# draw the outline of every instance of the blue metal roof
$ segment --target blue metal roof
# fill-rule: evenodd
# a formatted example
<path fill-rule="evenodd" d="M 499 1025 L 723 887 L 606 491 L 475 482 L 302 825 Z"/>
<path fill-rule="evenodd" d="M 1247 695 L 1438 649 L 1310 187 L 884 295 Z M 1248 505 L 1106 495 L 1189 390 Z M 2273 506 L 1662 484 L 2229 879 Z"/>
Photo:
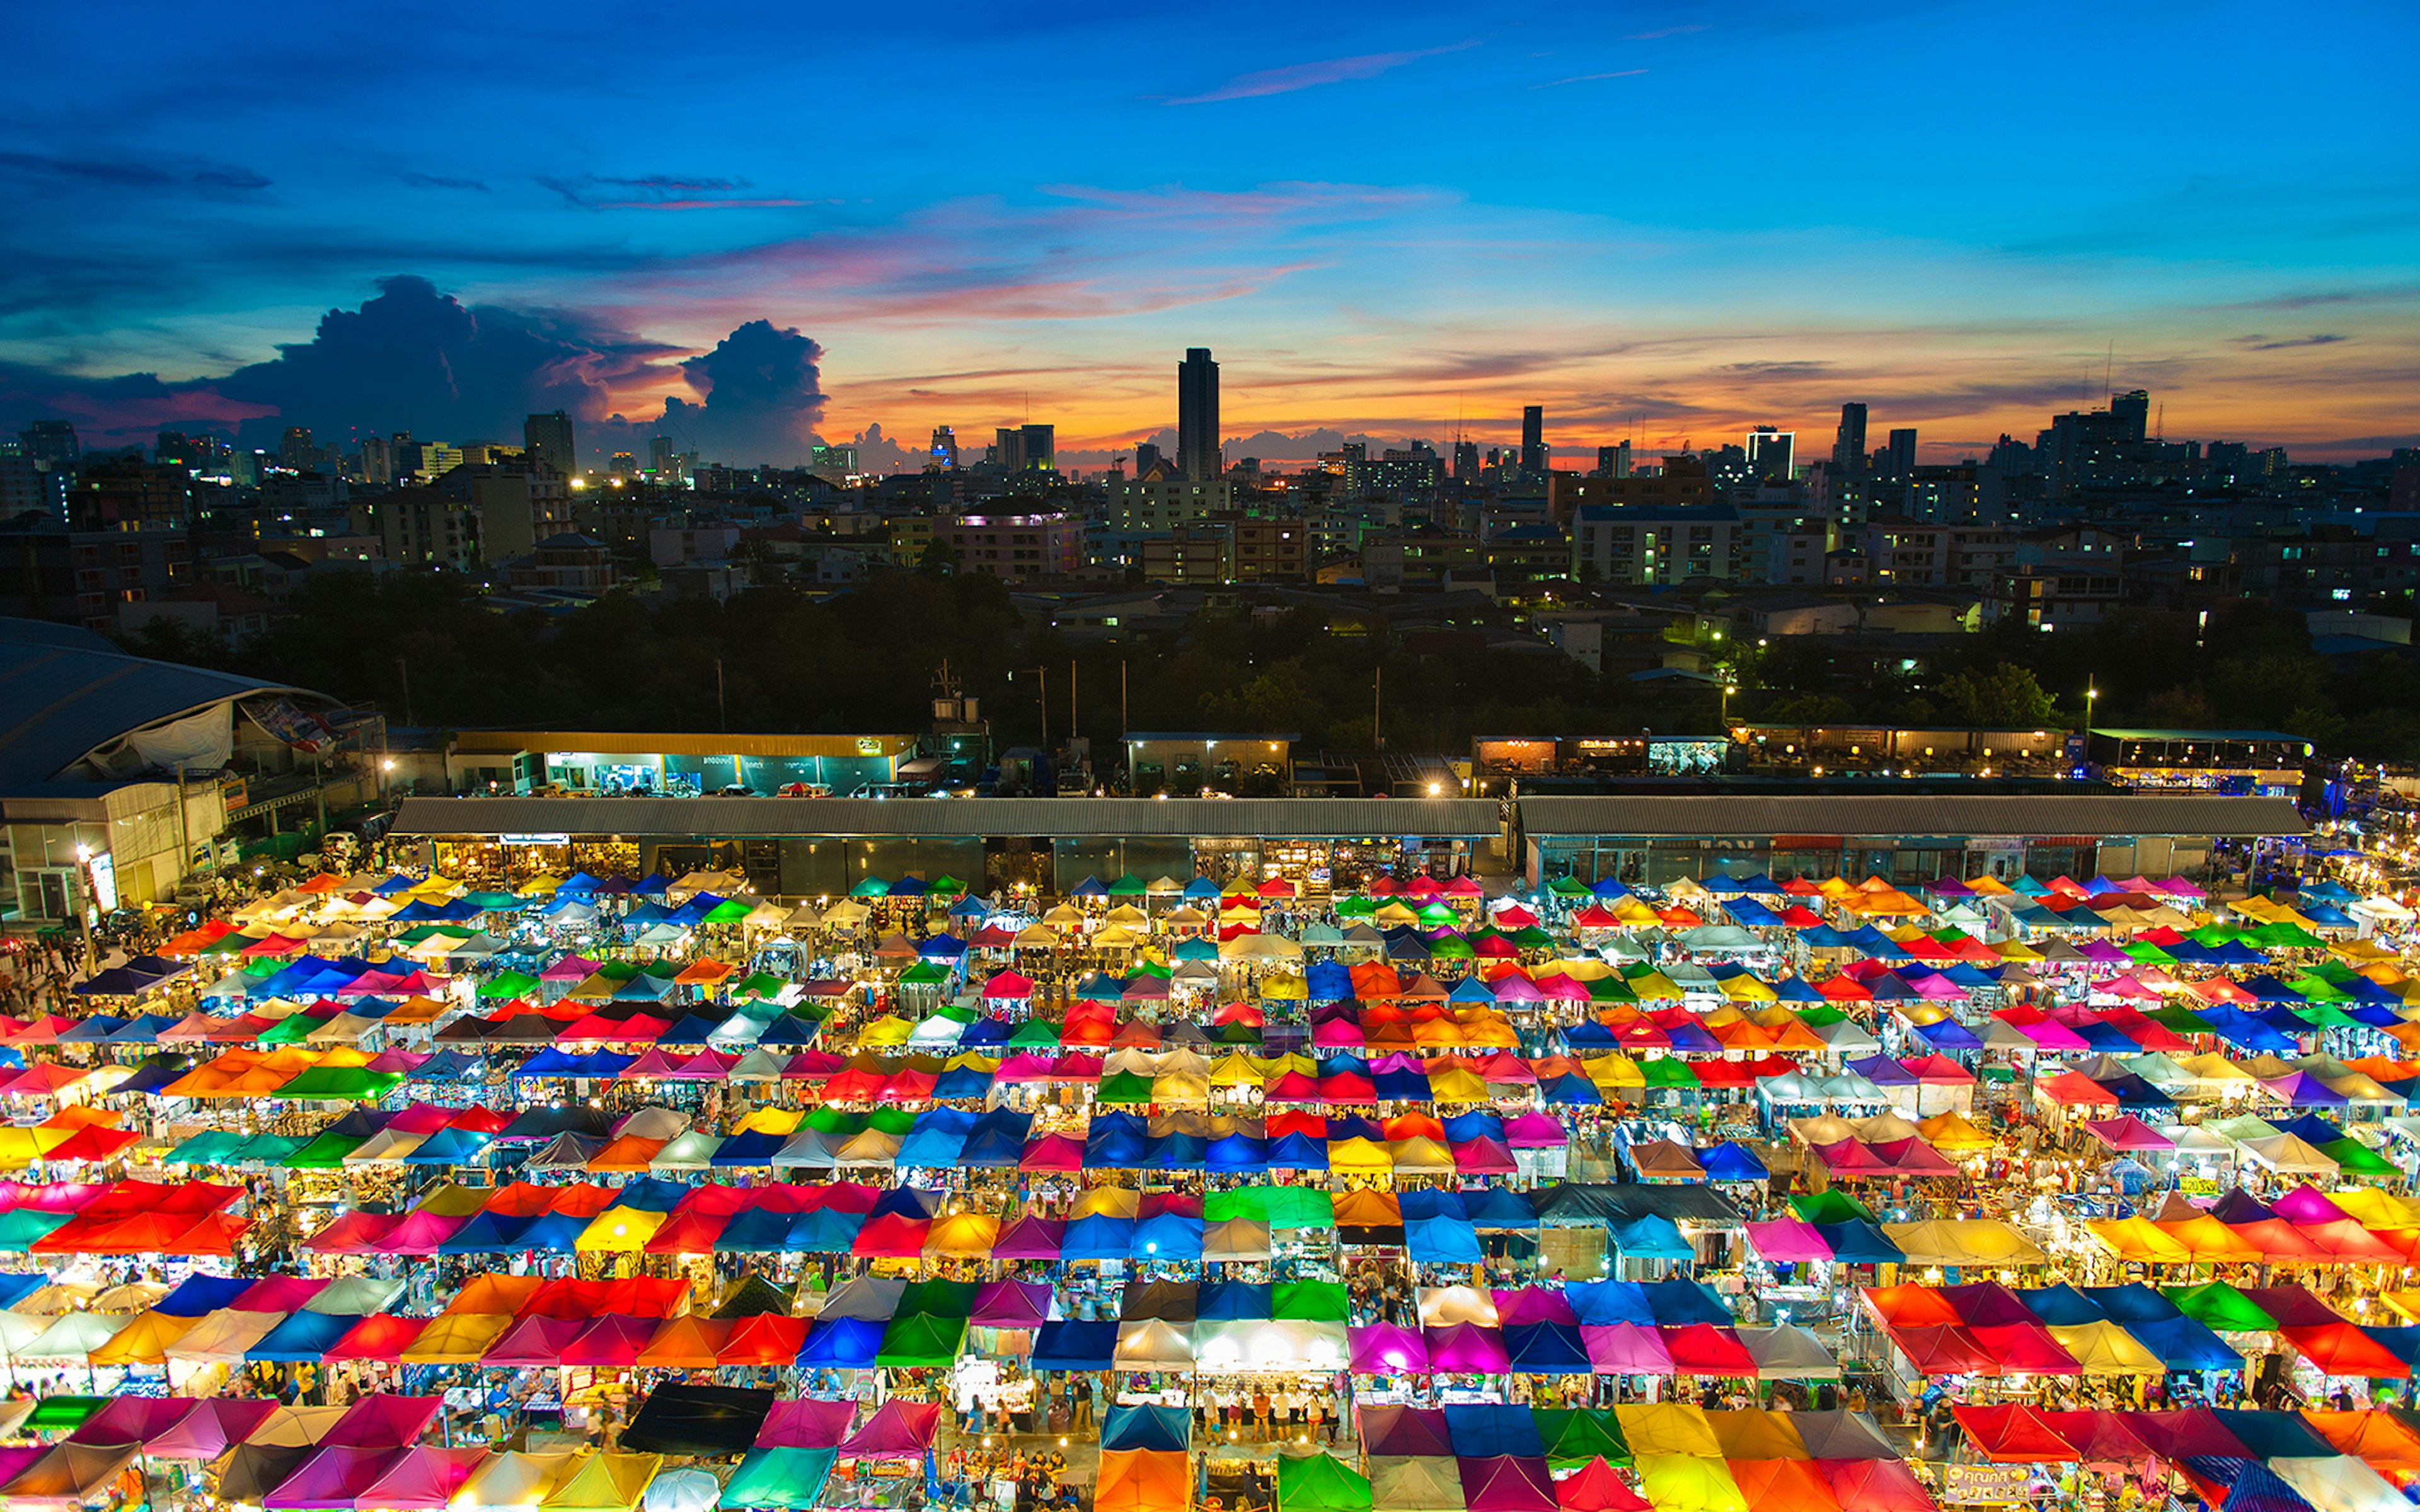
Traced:
<path fill-rule="evenodd" d="M 302 691 L 232 674 L 131 656 L 99 635 L 71 627 L 21 619 L 0 618 L 0 705 L 10 712 L 0 716 L 0 789 L 14 790 L 59 778 L 88 753 L 145 726 L 195 712 L 221 700 L 266 692 Z"/>

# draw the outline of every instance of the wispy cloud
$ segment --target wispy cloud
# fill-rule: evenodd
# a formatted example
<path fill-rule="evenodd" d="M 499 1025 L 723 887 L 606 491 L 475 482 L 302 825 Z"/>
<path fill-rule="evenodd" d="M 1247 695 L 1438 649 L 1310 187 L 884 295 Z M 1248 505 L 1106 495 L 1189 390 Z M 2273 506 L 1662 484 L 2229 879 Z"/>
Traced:
<path fill-rule="evenodd" d="M 752 197 L 744 193 L 751 187 L 746 180 L 671 176 L 627 177 L 582 175 L 576 177 L 540 177 L 535 181 L 580 208 L 601 210 L 636 209 L 661 210 L 691 210 L 796 208 L 808 202 L 791 197 Z"/>
<path fill-rule="evenodd" d="M 1663 39 L 1674 37 L 1703 32 L 1710 28 L 1702 24 L 1684 24 L 1623 36 L 1621 39 L 1627 41 L 1648 41 Z"/>
<path fill-rule="evenodd" d="M 1533 90 L 1558 87 L 1586 82 L 1592 82 L 1632 77 L 1646 74 L 1650 69 L 1641 68 L 1629 69 L 1591 73 L 1568 77 L 1528 86 Z"/>
<path fill-rule="evenodd" d="M 171 191 L 184 189 L 207 193 L 253 192 L 270 188 L 271 179 L 247 167 L 201 160 L 161 157 L 147 160 L 123 157 L 70 157 L 14 151 L 0 152 L 0 170 L 10 170 L 22 175 L 116 188 Z"/>
<path fill-rule="evenodd" d="M 489 192 L 490 187 L 482 180 L 467 177 L 435 175 L 411 171 L 398 171 L 395 177 L 409 187 L 436 190 Z"/>
<path fill-rule="evenodd" d="M 1470 40 L 1419 50 L 1364 54 L 1319 60 L 1241 74 L 1204 93 L 1168 100 L 1171 105 L 1192 105 L 1272 96 L 1373 77 L 1420 59 L 1464 50 L 1478 44 Z"/>
<path fill-rule="evenodd" d="M 2253 351 L 2269 351 L 2330 345 L 2344 342 L 2351 338 L 2337 333 L 2314 333 L 2297 337 L 2273 338 L 2257 333 L 2235 338 L 2235 344 Z"/>

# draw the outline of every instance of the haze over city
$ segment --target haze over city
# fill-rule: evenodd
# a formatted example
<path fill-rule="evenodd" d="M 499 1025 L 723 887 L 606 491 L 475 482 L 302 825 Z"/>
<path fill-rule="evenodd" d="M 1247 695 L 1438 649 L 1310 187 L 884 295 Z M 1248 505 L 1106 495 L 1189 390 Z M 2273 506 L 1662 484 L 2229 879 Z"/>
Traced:
<path fill-rule="evenodd" d="M 591 466 L 663 432 L 708 461 L 799 463 L 816 439 L 855 443 L 866 471 L 922 466 L 930 429 L 1055 424 L 1060 465 L 1089 471 L 1171 432 L 1171 354 L 1210 343 L 1223 363 L 1226 455 L 1304 462 L 1346 441 L 1514 444 L 1524 405 L 1543 405 L 1559 455 L 1631 439 L 1644 455 L 1732 441 L 1754 424 L 1827 432 L 1844 400 L 1921 433 L 1921 461 L 1950 462 L 2138 388 L 2159 394 L 2154 430 L 2343 461 L 2412 444 L 2420 359 L 2408 6 L 2353 4 L 2284 21 L 2272 7 L 1552 6 L 1499 15 L 1433 5 L 1200 11 L 727 10 L 674 17 L 623 7 L 348 14 L 249 7 L 243 25 L 194 27 L 185 10 L 118 5 L 51 8 L 15 18 L 23 56 L 0 152 L 0 430 L 62 418 L 93 448 L 148 441 L 161 428 L 216 429 L 265 446 L 297 424 L 333 444 L 377 433 L 515 437 L 526 412 L 571 412 Z"/>

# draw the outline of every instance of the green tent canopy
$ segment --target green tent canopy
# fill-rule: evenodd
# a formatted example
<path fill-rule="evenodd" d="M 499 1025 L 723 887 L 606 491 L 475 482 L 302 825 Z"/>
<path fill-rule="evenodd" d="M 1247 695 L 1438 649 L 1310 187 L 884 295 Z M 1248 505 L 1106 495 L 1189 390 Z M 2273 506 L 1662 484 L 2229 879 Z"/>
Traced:
<path fill-rule="evenodd" d="M 788 984 L 783 979 L 768 972 L 757 972 L 729 989 L 729 995 L 735 998 L 765 999 L 778 996 Z"/>
<path fill-rule="evenodd" d="M 2366 1178 L 2383 1177 L 2390 1178 L 2399 1175 L 2397 1168 L 2367 1147 L 2350 1137 L 2320 1144 L 2319 1149 L 2335 1161 L 2346 1175 Z"/>
<path fill-rule="evenodd" d="M 538 979 L 518 971 L 505 971 L 479 984 L 476 995 L 483 999 L 498 999 L 525 997 L 539 991 L 541 984 Z"/>
<path fill-rule="evenodd" d="M 1096 1102 L 1106 1104 L 1141 1104 L 1151 1103 L 1153 1096 L 1153 1079 L 1135 1072 L 1122 1072 L 1102 1079 L 1095 1095 Z"/>
<path fill-rule="evenodd" d="M 229 1163 L 235 1151 L 246 1141 L 238 1132 L 208 1131 L 181 1143 L 162 1159 L 163 1165 L 207 1165 Z"/>
<path fill-rule="evenodd" d="M 890 883 L 876 877 L 867 877 L 853 887 L 849 895 L 856 898 L 876 899 L 887 897 L 890 891 Z"/>
<path fill-rule="evenodd" d="M 1019 1026 L 1004 1042 L 1009 1049 L 1034 1049 L 1058 1048 L 1061 1037 L 1061 1025 L 1046 1019 L 1032 1019 Z"/>
<path fill-rule="evenodd" d="M 66 1212 L 53 1213 L 31 1209 L 16 1209 L 0 1214 L 0 1253 L 25 1253 L 34 1244 L 69 1222 L 73 1215 Z"/>
<path fill-rule="evenodd" d="M 763 1509 L 767 1512 L 807 1512 L 819 1504 L 823 1489 L 837 1457 L 836 1450 L 780 1447 L 751 1450 L 721 1491 L 719 1505 L 733 1509 Z"/>
<path fill-rule="evenodd" d="M 287 1157 L 283 1164 L 286 1169 L 336 1169 L 341 1167 L 345 1157 L 366 1141 L 364 1137 L 323 1133 Z"/>
<path fill-rule="evenodd" d="M 1342 1284 L 1318 1281 L 1280 1282 L 1272 1289 L 1271 1316 L 1273 1319 L 1321 1322 L 1345 1322 L 1349 1320 L 1349 1294 Z"/>
<path fill-rule="evenodd" d="M 877 1351 L 876 1365 L 883 1367 L 948 1368 L 955 1363 L 968 1325 L 966 1318 L 946 1319 L 931 1314 L 922 1313 L 894 1317 L 886 1329 Z"/>
<path fill-rule="evenodd" d="M 1144 882 L 1129 872 L 1122 875 L 1108 887 L 1109 896 L 1125 898 L 1143 896 L 1147 889 Z"/>
<path fill-rule="evenodd" d="M 363 1067 L 321 1067 L 309 1068 L 281 1088 L 275 1095 L 280 1099 L 299 1101 L 376 1101 L 406 1080 L 402 1072 L 373 1072 Z"/>
<path fill-rule="evenodd" d="M 1532 1412 L 1548 1459 L 1557 1465 L 1580 1464 L 1600 1456 L 1612 1464 L 1630 1464 L 1633 1456 L 1616 1415 L 1612 1412 L 1533 1408 Z"/>
<path fill-rule="evenodd" d="M 2278 1321 L 2230 1283 L 2213 1281 L 2192 1286 L 2162 1288 L 2163 1294 L 2188 1317 L 2217 1332 L 2269 1332 L 2279 1327 Z"/>
<path fill-rule="evenodd" d="M 1788 1203 L 1800 1219 L 1811 1224 L 1825 1224 L 1854 1221 L 1871 1223 L 1878 1221 L 1871 1210 L 1836 1186 L 1820 1194 L 1796 1194 L 1788 1197 Z"/>
<path fill-rule="evenodd" d="M 1277 1512 L 1368 1512 L 1373 1502 L 1369 1479 L 1326 1451 L 1317 1449 L 1306 1454 L 1280 1454 L 1275 1502 Z"/>

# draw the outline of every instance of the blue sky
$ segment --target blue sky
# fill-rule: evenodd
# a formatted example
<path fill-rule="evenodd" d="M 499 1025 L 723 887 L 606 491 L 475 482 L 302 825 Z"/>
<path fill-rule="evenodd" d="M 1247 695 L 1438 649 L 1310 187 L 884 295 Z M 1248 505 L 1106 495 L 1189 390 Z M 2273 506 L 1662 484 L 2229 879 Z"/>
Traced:
<path fill-rule="evenodd" d="M 186 422 L 510 435 L 525 404 L 573 405 L 599 441 L 653 430 L 668 400 L 706 449 L 784 451 L 804 439 L 1056 421 L 1064 453 L 1105 456 L 1173 423 L 1172 366 L 1188 345 L 1218 351 L 1228 434 L 1513 437 L 1520 404 L 1543 402 L 1565 455 L 1632 435 L 1652 450 L 1780 423 L 1820 451 L 1844 398 L 1953 456 L 2118 388 L 2151 388 L 2172 437 L 2228 437 L 2346 456 L 2420 440 L 2420 180 L 2408 70 L 2420 7 L 1752 4 L 1472 8 L 1410 4 L 1301 8 L 469 7 L 52 7 L 13 17 L 19 59 L 0 128 L 0 426 L 55 412 L 105 438 Z M 428 297 L 383 305 L 385 341 L 258 367 L 398 277 L 426 281 Z M 709 353 L 752 321 L 801 333 L 752 409 L 733 387 L 748 341 L 726 347 L 721 417 Z"/>

